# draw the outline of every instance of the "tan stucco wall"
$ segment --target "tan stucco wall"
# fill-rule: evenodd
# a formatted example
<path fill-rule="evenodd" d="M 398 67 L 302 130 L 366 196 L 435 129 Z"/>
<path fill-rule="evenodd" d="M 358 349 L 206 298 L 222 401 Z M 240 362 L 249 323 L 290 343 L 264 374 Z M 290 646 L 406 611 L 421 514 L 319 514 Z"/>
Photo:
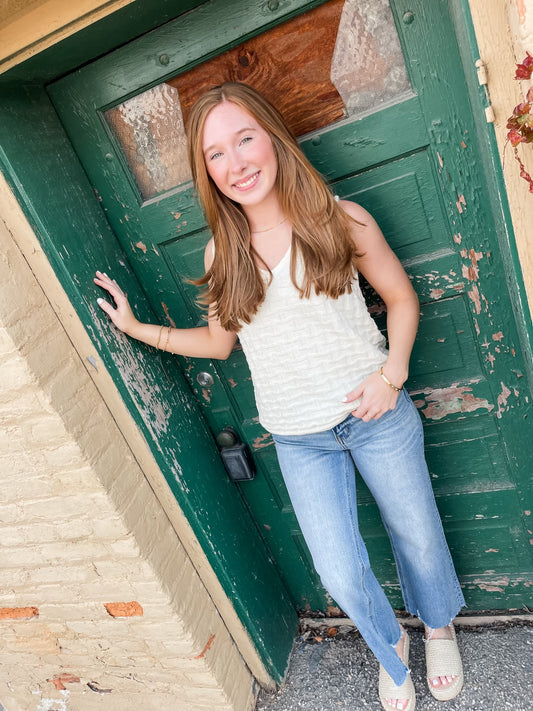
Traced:
<path fill-rule="evenodd" d="M 520 168 L 514 157 L 510 144 L 505 147 L 507 130 L 506 123 L 515 106 L 524 100 L 525 93 L 533 82 L 519 82 L 514 79 L 517 64 L 525 58 L 527 49 L 533 55 L 533 0 L 469 0 L 481 59 L 486 63 L 488 75 L 488 87 L 495 116 L 495 128 L 504 174 L 518 252 L 530 308 L 533 313 L 533 194 L 528 192 L 528 183 L 519 176 Z M 529 173 L 533 176 L 533 144 L 519 146 L 519 153 Z"/>
<path fill-rule="evenodd" d="M 107 15 L 135 0 L 51 0 L 0 0 L 0 73 L 5 71 Z"/>
<path fill-rule="evenodd" d="M 97 369 L 92 379 L 73 343 L 82 327 L 52 273 L 42 273 L 50 267 L 3 177 L 0 183 L 0 492 L 0 700 L 9 711 L 35 711 L 46 708 L 75 708 L 82 711 L 104 706 L 117 711 L 140 709 L 187 711 L 248 711 L 254 704 L 254 680 L 218 611 L 228 602 L 215 587 L 216 605 L 197 571 L 207 566 L 198 551 L 194 565 L 183 541 L 194 549 L 195 543 L 161 476 L 152 483 L 137 458 L 133 454 L 93 379 L 108 378 L 92 350 L 84 351 L 95 358 Z M 134 607 L 111 617 L 105 603 L 133 603 Z M 46 281 L 46 293 L 40 286 L 36 274 Z M 97 690 L 110 689 L 109 695 L 100 695 Z M 146 454 L 145 471 L 152 466 Z"/>

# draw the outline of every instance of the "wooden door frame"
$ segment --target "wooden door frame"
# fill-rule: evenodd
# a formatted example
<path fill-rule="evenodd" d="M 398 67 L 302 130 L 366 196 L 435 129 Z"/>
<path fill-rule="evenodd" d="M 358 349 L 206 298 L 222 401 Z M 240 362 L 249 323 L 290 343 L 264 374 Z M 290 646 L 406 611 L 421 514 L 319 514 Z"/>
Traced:
<path fill-rule="evenodd" d="M 487 122 L 485 110 L 490 103 L 485 87 L 479 84 L 476 63 L 480 56 L 473 20 L 468 0 L 449 0 L 450 14 L 453 21 L 473 111 L 477 134 L 484 145 L 480 151 L 483 161 L 482 170 L 490 193 L 492 210 L 495 220 L 496 234 L 505 268 L 505 275 L 518 328 L 518 334 L 524 354 L 530 388 L 533 389 L 533 321 L 516 242 L 504 175 L 502 168 L 500 149 L 496 135 L 494 123 Z"/>
<path fill-rule="evenodd" d="M 127 260 L 107 222 L 96 197 L 54 111 L 44 86 L 54 75 L 54 60 L 48 54 L 41 81 L 20 82 L 20 69 L 16 68 L 2 79 L 0 90 L 6 109 L 0 117 L 3 148 L 0 152 L 0 167 L 27 217 L 64 290 L 97 348 L 97 352 L 116 385 L 118 397 L 125 403 L 145 445 L 128 442 L 139 461 L 154 459 L 159 468 L 161 478 L 175 497 L 174 504 L 168 496 L 161 502 L 173 523 L 186 521 L 177 532 L 219 608 L 220 613 L 254 676 L 266 686 L 284 678 L 297 626 L 297 614 L 273 561 L 235 485 L 229 481 L 212 437 L 182 375 L 174 372 L 171 391 L 175 406 L 169 409 L 179 417 L 174 424 L 179 454 L 161 449 L 156 438 L 157 417 L 152 425 L 139 415 L 139 400 L 150 396 L 149 390 L 168 391 L 169 361 L 161 363 L 146 346 L 125 341 L 110 348 L 103 332 L 96 327 L 94 300 L 99 294 L 90 285 L 96 264 L 82 275 L 69 261 L 68 248 L 63 245 L 61 235 L 76 232 L 81 252 L 93 251 L 97 260 L 108 265 Z M 191 501 L 181 476 L 186 470 L 189 476 L 217 480 L 219 498 L 214 502 Z M 137 281 L 132 277 L 128 286 L 130 299 L 146 312 L 140 317 L 149 319 L 151 315 Z M 128 384 L 127 365 L 116 356 L 123 349 L 130 351 L 129 362 L 135 364 L 135 373 Z M 138 393 L 137 404 L 132 396 L 132 382 L 145 380 L 145 394 Z M 58 45 L 57 75 L 63 74 L 65 58 Z M 124 432 L 131 431 L 130 422 L 121 425 Z M 189 0 L 187 7 L 201 3 Z M 138 25 L 134 34 L 143 33 Z M 86 36 L 88 51 L 92 44 Z M 107 23 L 98 23 L 100 31 Z"/>
<path fill-rule="evenodd" d="M 86 240 L 92 239 L 95 232 L 106 234 L 109 241 L 114 240 L 100 213 L 98 203 L 66 138 L 46 94 L 45 85 L 50 81 L 94 59 L 96 54 L 104 53 L 158 25 L 157 13 L 162 11 L 162 3 L 152 5 L 153 12 L 134 19 L 131 6 L 124 8 L 49 49 L 19 67 L 15 67 L 1 78 L 0 88 L 4 109 L 0 115 L 0 131 L 6 131 L 5 149 L 0 153 L 0 166 L 11 185 L 66 293 L 95 341 L 99 339 L 93 328 L 93 316 L 79 286 L 68 269 L 65 257 L 50 231 L 50 224 L 56 224 L 50 210 L 65 209 Z M 259 616 L 252 602 L 258 590 L 243 598 L 239 616 L 228 610 L 226 622 L 232 631 L 244 623 L 268 673 L 278 680 L 284 677 L 288 645 L 296 629 L 296 618 L 288 609 L 287 598 L 276 572 L 266 558 L 258 563 L 258 569 L 269 571 L 270 583 L 273 587 L 268 617 L 265 606 Z M 501 170 L 492 160 L 491 151 L 497 150 L 491 129 L 480 122 L 477 128 L 491 150 L 483 150 L 485 177 L 501 208 L 501 215 L 496 215 L 499 240 L 507 271 L 506 275 L 520 320 L 518 324 L 524 352 L 531 355 L 531 324 L 528 318 L 521 275 L 509 237 L 512 232 Z M 465 0 L 450 0 L 448 4 L 454 21 L 466 78 L 475 112 L 483 110 L 482 99 L 471 60 L 474 53 L 472 25 Z M 71 187 L 50 204 L 47 185 L 56 181 L 60 184 L 64 181 L 62 173 L 67 169 L 79 194 Z M 27 160 L 22 165 L 17 156 L 24 142 L 31 144 L 46 165 Z M 125 400 L 130 400 L 111 354 L 105 363 Z M 222 567 L 216 565 L 216 551 L 205 541 L 205 550 L 211 565 L 218 567 L 223 578 Z M 212 446 L 205 431 L 196 440 L 197 451 Z M 106 253 L 108 258 L 122 258 L 114 245 Z M 82 224 L 77 216 L 80 210 L 94 222 Z M 260 639 L 268 626 L 277 639 Z M 224 592 L 231 596 L 234 582 L 226 580 Z M 49 171 L 47 184 L 43 186 L 42 175 L 43 166 Z M 305 10 L 321 4 L 324 0 L 306 3 Z M 138 355 L 150 370 L 146 352 Z M 253 664 L 255 676 L 266 676 L 258 671 L 257 661 Z M 279 628 L 274 621 L 276 617 L 285 621 Z M 172 4 L 175 9 L 185 4 L 176 1 Z M 262 618 L 262 632 L 256 632 Z M 249 587 L 250 577 L 241 584 Z M 191 550 L 198 544 L 190 541 Z M 164 377 L 160 371 L 154 378 Z M 163 22 L 170 18 L 163 14 Z M 273 23 L 277 16 L 273 10 Z"/>

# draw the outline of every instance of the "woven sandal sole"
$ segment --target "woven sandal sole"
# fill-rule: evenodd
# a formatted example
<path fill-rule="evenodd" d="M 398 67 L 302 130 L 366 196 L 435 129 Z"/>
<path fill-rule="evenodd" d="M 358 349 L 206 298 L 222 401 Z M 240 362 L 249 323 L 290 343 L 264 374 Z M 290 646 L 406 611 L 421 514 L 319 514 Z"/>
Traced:
<path fill-rule="evenodd" d="M 426 640 L 426 663 L 427 669 L 426 678 L 430 692 L 438 701 L 447 701 L 456 697 L 462 689 L 464 680 L 461 658 L 454 631 L 453 639 L 434 639 Z M 452 676 L 456 677 L 454 681 L 444 687 L 433 687 L 430 682 L 431 679 L 444 676 Z"/>
<path fill-rule="evenodd" d="M 395 685 L 392 679 L 385 669 L 380 664 L 379 677 L 379 696 L 382 707 L 387 711 L 395 711 L 385 700 L 387 698 L 404 699 L 408 700 L 407 706 L 402 711 L 415 711 L 416 702 L 415 691 L 413 683 L 409 673 L 404 683 L 399 687 Z M 408 668 L 409 650 L 409 638 L 406 632 L 402 661 Z"/>

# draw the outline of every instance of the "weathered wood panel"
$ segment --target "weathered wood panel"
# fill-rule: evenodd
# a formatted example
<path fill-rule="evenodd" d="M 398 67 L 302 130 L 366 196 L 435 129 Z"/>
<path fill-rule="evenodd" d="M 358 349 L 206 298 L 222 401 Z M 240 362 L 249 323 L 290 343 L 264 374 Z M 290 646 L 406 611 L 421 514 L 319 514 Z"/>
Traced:
<path fill-rule="evenodd" d="M 192 103 L 207 89 L 227 81 L 248 82 L 261 92 L 280 110 L 288 124 L 297 136 L 325 126 L 345 116 L 344 104 L 330 77 L 331 64 L 344 0 L 332 0 L 326 4 L 278 26 L 172 79 L 168 83 L 178 89 L 186 124 Z"/>

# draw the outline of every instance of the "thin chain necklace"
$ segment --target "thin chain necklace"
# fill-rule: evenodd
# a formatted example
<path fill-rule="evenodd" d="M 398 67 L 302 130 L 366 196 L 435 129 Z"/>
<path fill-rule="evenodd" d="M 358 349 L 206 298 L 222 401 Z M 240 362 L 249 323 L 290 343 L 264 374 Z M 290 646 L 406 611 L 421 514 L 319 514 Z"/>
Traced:
<path fill-rule="evenodd" d="M 282 225 L 289 218 L 285 217 L 282 221 L 271 227 L 266 229 L 260 230 L 252 230 L 251 233 L 254 234 L 262 233 L 270 231 Z"/>

